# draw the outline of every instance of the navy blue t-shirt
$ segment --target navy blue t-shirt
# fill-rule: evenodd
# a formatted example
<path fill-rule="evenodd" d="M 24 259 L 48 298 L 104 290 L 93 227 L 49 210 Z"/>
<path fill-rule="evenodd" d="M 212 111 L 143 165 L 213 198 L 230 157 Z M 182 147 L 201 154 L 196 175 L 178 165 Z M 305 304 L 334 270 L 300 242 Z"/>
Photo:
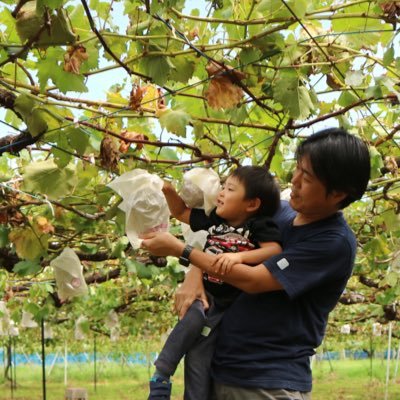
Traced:
<path fill-rule="evenodd" d="M 340 212 L 326 219 L 301 226 L 293 226 L 293 220 L 296 214 L 286 202 L 282 202 L 282 206 L 275 219 L 282 235 L 283 252 L 267 260 L 264 265 L 283 286 L 284 290 L 257 294 L 242 293 L 226 311 L 221 323 L 213 361 L 212 376 L 218 382 L 245 387 L 295 390 L 305 392 L 311 391 L 312 379 L 309 360 L 314 353 L 314 349 L 321 344 L 325 330 L 329 313 L 337 303 L 351 274 L 356 252 L 356 241 L 354 235 Z"/>

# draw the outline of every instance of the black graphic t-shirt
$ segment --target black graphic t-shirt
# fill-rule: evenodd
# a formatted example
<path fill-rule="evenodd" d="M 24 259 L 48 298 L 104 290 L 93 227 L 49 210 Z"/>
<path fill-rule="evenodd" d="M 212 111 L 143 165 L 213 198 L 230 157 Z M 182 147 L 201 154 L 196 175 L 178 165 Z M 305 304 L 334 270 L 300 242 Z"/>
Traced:
<path fill-rule="evenodd" d="M 205 252 L 215 254 L 232 252 L 233 253 L 252 250 L 259 247 L 259 243 L 268 242 L 281 242 L 280 233 L 276 225 L 270 217 L 258 216 L 250 218 L 241 226 L 236 228 L 227 224 L 225 220 L 216 214 L 215 209 L 207 216 L 203 209 L 192 209 L 190 217 L 190 226 L 193 231 L 207 230 L 208 234 L 204 250 Z M 214 297 L 214 301 L 217 306 L 225 308 L 242 292 L 238 289 L 207 273 L 203 273 L 204 285 L 205 289 Z"/>

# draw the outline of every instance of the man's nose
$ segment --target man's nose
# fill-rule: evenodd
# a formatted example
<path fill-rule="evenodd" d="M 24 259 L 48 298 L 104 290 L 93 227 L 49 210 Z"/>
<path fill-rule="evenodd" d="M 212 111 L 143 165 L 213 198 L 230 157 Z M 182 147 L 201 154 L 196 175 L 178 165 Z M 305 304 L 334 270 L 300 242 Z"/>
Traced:
<path fill-rule="evenodd" d="M 299 184 L 301 175 L 301 171 L 297 170 L 295 170 L 292 177 L 291 182 L 294 185 Z"/>

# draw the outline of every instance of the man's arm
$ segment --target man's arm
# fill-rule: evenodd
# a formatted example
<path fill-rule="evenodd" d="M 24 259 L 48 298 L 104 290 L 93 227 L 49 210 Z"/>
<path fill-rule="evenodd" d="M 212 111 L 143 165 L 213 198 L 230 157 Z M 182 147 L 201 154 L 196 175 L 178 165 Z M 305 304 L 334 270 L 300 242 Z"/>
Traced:
<path fill-rule="evenodd" d="M 167 202 L 170 211 L 173 217 L 184 223 L 189 224 L 191 209 L 186 206 L 186 205 L 173 186 L 168 182 L 164 182 L 162 190 Z"/>
<path fill-rule="evenodd" d="M 186 273 L 185 279 L 181 286 L 177 289 L 175 296 L 175 301 L 174 308 L 180 319 L 184 316 L 186 312 L 192 304 L 197 299 L 201 300 L 205 309 L 209 308 L 208 300 L 204 289 L 203 280 L 203 272 L 199 269 L 193 265 L 192 265 L 190 270 Z"/>
<path fill-rule="evenodd" d="M 270 291 L 283 290 L 282 286 L 262 263 L 253 267 L 243 264 L 235 264 L 232 269 L 229 275 L 224 275 L 217 272 L 213 266 L 215 261 L 215 255 L 205 253 L 197 249 L 193 249 L 190 255 L 190 262 L 203 271 L 208 273 L 221 279 L 225 282 L 230 284 L 248 293 L 260 293 Z M 169 233 L 158 233 L 149 235 L 147 239 L 143 240 L 142 247 L 148 249 L 152 254 L 161 256 L 172 255 L 170 256 L 180 257 L 186 245 Z"/>

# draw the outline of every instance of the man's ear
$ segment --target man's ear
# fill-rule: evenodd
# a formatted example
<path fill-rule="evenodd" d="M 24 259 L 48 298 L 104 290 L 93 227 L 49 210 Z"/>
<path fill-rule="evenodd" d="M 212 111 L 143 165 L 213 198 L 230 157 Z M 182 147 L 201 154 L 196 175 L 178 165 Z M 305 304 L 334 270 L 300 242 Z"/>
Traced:
<path fill-rule="evenodd" d="M 248 199 L 247 211 L 250 212 L 254 212 L 258 210 L 260 208 L 261 204 L 261 200 L 258 198 L 254 198 L 252 199 Z"/>
<path fill-rule="evenodd" d="M 333 191 L 329 193 L 329 195 L 335 204 L 337 205 L 348 196 L 348 193 L 341 191 L 333 190 Z"/>

